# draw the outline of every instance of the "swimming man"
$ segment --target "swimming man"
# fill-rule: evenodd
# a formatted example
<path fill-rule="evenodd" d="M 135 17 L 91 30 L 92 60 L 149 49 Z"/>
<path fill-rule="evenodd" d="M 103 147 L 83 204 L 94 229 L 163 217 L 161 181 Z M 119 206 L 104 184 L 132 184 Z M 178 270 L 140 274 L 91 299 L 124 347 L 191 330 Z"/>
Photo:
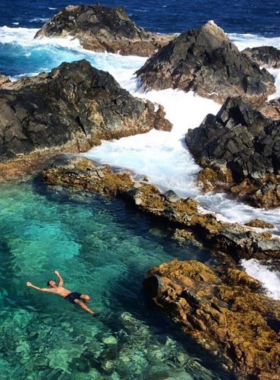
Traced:
<path fill-rule="evenodd" d="M 39 291 L 56 294 L 62 297 L 71 303 L 79 305 L 80 307 L 89 313 L 94 316 L 97 316 L 97 313 L 96 313 L 89 308 L 85 303 L 87 303 L 90 301 L 90 297 L 87 295 L 82 294 L 77 292 L 71 292 L 71 291 L 64 288 L 64 281 L 58 271 L 53 272 L 56 274 L 59 280 L 58 286 L 54 281 L 50 280 L 47 284 L 50 288 L 41 288 L 34 285 L 29 282 L 27 282 L 27 286 L 31 287 Z"/>

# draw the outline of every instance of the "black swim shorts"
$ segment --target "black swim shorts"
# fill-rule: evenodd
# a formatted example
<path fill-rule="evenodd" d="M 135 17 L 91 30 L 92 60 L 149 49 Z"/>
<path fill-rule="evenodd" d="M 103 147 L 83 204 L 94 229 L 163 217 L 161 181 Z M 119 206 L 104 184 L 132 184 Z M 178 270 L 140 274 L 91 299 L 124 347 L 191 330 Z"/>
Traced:
<path fill-rule="evenodd" d="M 65 301 L 66 300 L 72 303 L 76 303 L 75 302 L 76 299 L 80 299 L 82 294 L 77 292 L 73 292 L 71 293 L 65 297 Z"/>

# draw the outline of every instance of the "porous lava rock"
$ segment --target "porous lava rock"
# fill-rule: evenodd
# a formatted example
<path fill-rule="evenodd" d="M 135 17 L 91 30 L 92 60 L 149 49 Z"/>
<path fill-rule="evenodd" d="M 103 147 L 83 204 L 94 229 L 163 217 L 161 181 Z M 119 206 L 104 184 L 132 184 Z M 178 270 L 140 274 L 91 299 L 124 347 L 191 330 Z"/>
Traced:
<path fill-rule="evenodd" d="M 280 301 L 273 301 L 260 292 L 256 292 L 260 287 L 260 283 L 242 271 L 235 269 L 228 269 L 223 274 L 217 273 L 202 263 L 195 261 L 179 261 L 175 260 L 154 268 L 147 272 L 143 285 L 146 292 L 160 310 L 175 322 L 180 324 L 184 333 L 190 335 L 206 349 L 217 352 L 228 360 L 240 376 L 253 376 L 257 379 L 267 380 L 271 379 L 275 380 L 280 378 L 280 348 L 279 337 L 280 315 Z"/>
<path fill-rule="evenodd" d="M 253 61 L 260 66 L 268 68 L 279 68 L 280 66 L 280 51 L 276 48 L 272 46 L 261 46 L 263 47 L 247 48 L 241 52 L 244 55 Z"/>
<path fill-rule="evenodd" d="M 219 187 L 223 184 L 231 189 L 232 193 L 237 194 L 254 205 L 266 208 L 280 206 L 280 188 L 279 184 L 280 166 L 280 121 L 268 118 L 239 97 L 240 98 L 228 98 L 216 116 L 208 114 L 199 127 L 188 131 L 186 138 L 187 144 L 197 163 L 209 170 L 200 174 L 201 182 L 212 191 L 215 186 Z"/>
<path fill-rule="evenodd" d="M 80 42 L 83 48 L 96 51 L 105 51 L 113 53 L 118 53 L 122 55 L 134 55 L 146 57 L 153 55 L 157 50 L 166 44 L 176 36 L 172 35 L 160 35 L 146 30 L 136 25 L 128 16 L 123 7 L 106 7 L 99 4 L 93 5 L 86 5 L 68 6 L 62 10 L 51 19 L 36 33 L 35 38 L 43 36 L 50 37 L 58 37 L 62 38 L 66 37 L 77 38 Z"/>
<path fill-rule="evenodd" d="M 165 114 L 161 106 L 155 113 L 155 107 L 153 103 L 135 98 L 122 88 L 109 73 L 93 68 L 86 60 L 70 63 L 64 63 L 49 73 L 30 78 L 24 78 L 17 82 L 4 84 L 0 90 L 0 110 L 1 114 L 0 127 L 0 169 L 2 174 L 5 169 L 10 167 L 4 164 L 16 161 L 19 165 L 23 162 L 22 158 L 32 153 L 57 151 L 79 152 L 89 150 L 92 146 L 100 144 L 101 139 L 108 140 L 147 132 L 153 128 L 168 130 L 172 127 L 169 121 L 164 118 Z"/>
<path fill-rule="evenodd" d="M 248 99 L 253 103 L 260 104 L 264 102 L 268 95 L 275 92 L 274 82 L 273 78 L 266 69 L 260 69 L 259 66 L 243 55 L 239 51 L 226 35 L 223 30 L 216 25 L 213 21 L 210 21 L 199 29 L 193 29 L 182 34 L 160 50 L 145 63 L 144 66 L 137 71 L 137 76 L 141 81 L 143 89 L 148 90 L 152 89 L 161 90 L 169 88 L 178 89 L 185 91 L 194 91 L 201 96 L 213 99 L 218 102 L 223 103 L 228 96 L 241 96 Z"/>

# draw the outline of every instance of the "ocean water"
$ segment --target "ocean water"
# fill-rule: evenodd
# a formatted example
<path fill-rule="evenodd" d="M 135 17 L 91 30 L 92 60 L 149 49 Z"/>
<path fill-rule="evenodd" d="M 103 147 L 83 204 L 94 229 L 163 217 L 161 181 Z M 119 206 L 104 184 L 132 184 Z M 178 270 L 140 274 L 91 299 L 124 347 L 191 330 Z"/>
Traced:
<path fill-rule="evenodd" d="M 141 284 L 145 271 L 154 266 L 174 258 L 206 261 L 210 259 L 209 252 L 199 250 L 190 245 L 181 247 L 151 220 L 126 208 L 122 202 L 97 196 L 79 196 L 45 189 L 39 182 L 14 185 L 0 185 L 0 255 L 2 264 L 0 270 L 0 379 L 164 379 L 168 377 L 185 380 L 232 379 L 233 375 L 223 370 L 220 361 L 211 355 L 203 352 L 188 337 L 180 338 L 177 328 L 149 307 L 141 291 Z M 44 22 L 69 2 L 62 0 L 24 0 L 0 0 L 0 71 L 14 80 L 52 69 L 64 61 L 69 62 L 86 58 L 94 67 L 111 72 L 120 84 L 134 95 L 164 105 L 167 116 L 174 126 L 171 133 L 155 131 L 115 141 L 106 142 L 85 154 L 90 158 L 129 169 L 136 173 L 147 175 L 151 181 L 163 189 L 172 189 L 182 196 L 192 196 L 199 200 L 203 211 L 214 211 L 223 220 L 243 223 L 257 217 L 275 224 L 275 235 L 280 235 L 280 214 L 278 209 L 269 211 L 252 208 L 223 194 L 202 194 L 195 184 L 198 168 L 184 142 L 184 136 L 188 129 L 197 127 L 208 113 L 216 113 L 221 106 L 210 100 L 173 90 L 140 92 L 133 73 L 145 63 L 145 58 L 120 56 L 106 53 L 100 54 L 83 50 L 77 41 L 54 39 L 33 40 L 34 35 Z M 279 16 L 280 4 L 275 1 L 236 1 L 200 0 L 193 2 L 167 0 L 144 2 L 125 0 L 121 3 L 116 1 L 102 1 L 103 5 L 124 5 L 131 17 L 141 26 L 160 33 L 181 32 L 212 19 L 226 31 L 239 48 L 268 45 L 280 48 Z M 92 297 L 91 307 L 102 313 L 100 318 L 93 319 L 81 310 L 53 296 L 41 294 L 25 287 L 26 280 L 42 286 L 53 276 L 54 270 L 60 270 L 70 289 L 89 293 Z M 280 276 L 272 267 L 264 267 L 259 261 L 242 261 L 242 265 L 248 273 L 262 281 L 269 296 L 279 300 Z M 280 96 L 280 71 L 270 69 L 276 80 L 277 91 L 274 97 Z M 93 2 L 76 0 L 75 4 Z"/>

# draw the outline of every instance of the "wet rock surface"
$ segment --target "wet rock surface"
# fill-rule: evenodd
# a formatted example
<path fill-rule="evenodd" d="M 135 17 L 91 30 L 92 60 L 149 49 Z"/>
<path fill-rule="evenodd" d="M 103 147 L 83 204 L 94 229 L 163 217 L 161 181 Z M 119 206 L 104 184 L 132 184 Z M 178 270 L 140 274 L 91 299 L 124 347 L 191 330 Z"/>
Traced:
<path fill-rule="evenodd" d="M 160 50 L 154 56 L 149 59 L 141 69 L 137 71 L 137 76 L 142 82 L 142 87 L 147 90 L 153 89 L 160 90 L 168 88 L 179 89 L 187 92 L 194 91 L 201 96 L 212 99 L 221 103 L 229 96 L 241 96 L 256 104 L 260 104 L 264 102 L 269 94 L 272 94 L 275 90 L 273 77 L 264 69 L 261 70 L 258 65 L 240 53 L 235 45 L 231 42 L 222 29 L 217 26 L 213 21 L 210 21 L 199 29 L 193 29 L 182 34 Z"/>
<path fill-rule="evenodd" d="M 280 257 L 280 240 L 271 236 L 269 232 L 258 233 L 249 228 L 236 223 L 234 224 L 218 221 L 213 213 L 203 214 L 198 209 L 199 203 L 192 198 L 185 199 L 177 197 L 174 192 L 161 193 L 158 188 L 146 182 L 136 182 L 128 171 L 115 173 L 108 165 L 102 166 L 88 159 L 78 156 L 65 156 L 56 158 L 51 167 L 43 172 L 43 178 L 46 184 L 66 187 L 74 189 L 116 196 L 121 198 L 140 211 L 153 215 L 174 230 L 178 227 L 187 231 L 185 238 L 188 239 L 190 234 L 195 239 L 201 242 L 214 251 L 219 251 L 229 254 L 237 263 L 240 258 L 251 258 L 268 259 Z M 184 234 L 180 233 L 180 238 L 184 238 Z"/>
<path fill-rule="evenodd" d="M 241 52 L 243 53 L 242 54 L 253 61 L 260 66 L 268 68 L 279 68 L 280 66 L 280 51 L 274 47 L 272 46 L 261 46 L 263 47 L 247 48 Z"/>
<path fill-rule="evenodd" d="M 199 181 L 206 190 L 212 190 L 216 188 L 227 188 L 256 207 L 276 207 L 280 205 L 280 189 L 279 184 L 280 164 L 280 136 L 279 132 L 280 122 L 266 117 L 249 103 L 239 98 L 228 98 L 216 116 L 209 114 L 198 128 L 188 131 L 186 138 L 187 144 L 197 163 L 206 169 L 199 176 Z"/>
<path fill-rule="evenodd" d="M 101 6 L 99 3 L 94 5 L 88 5 L 68 6 L 62 10 L 45 24 L 37 33 L 35 39 L 41 36 L 54 37 L 70 37 L 79 39 L 83 48 L 96 51 L 105 51 L 113 53 L 118 53 L 122 55 L 136 55 L 146 57 L 153 55 L 157 50 L 166 44 L 176 36 L 168 35 L 163 36 L 146 30 L 136 25 L 127 15 L 123 7 L 117 7 L 113 8 Z"/>
<path fill-rule="evenodd" d="M 235 269 L 229 269 L 221 274 L 214 271 L 205 265 L 195 261 L 179 261 L 175 260 L 169 263 L 165 263 L 148 271 L 143 283 L 145 291 L 161 311 L 171 317 L 173 321 L 180 324 L 184 333 L 193 336 L 203 347 L 213 351 L 217 351 L 231 362 L 238 373 L 243 376 L 249 375 L 259 379 L 280 379 L 280 345 L 279 341 L 280 309 L 279 301 L 273 301 L 261 293 L 256 293 L 256 289 L 260 289 L 260 283 L 242 271 Z"/>
<path fill-rule="evenodd" d="M 101 139 L 113 139 L 147 132 L 153 128 L 167 130 L 172 129 L 169 121 L 164 118 L 165 114 L 162 106 L 155 112 L 153 103 L 135 98 L 123 89 L 119 85 L 110 74 L 92 67 L 86 60 L 70 63 L 64 63 L 47 74 L 41 74 L 36 77 L 22 79 L 15 83 L 7 82 L 0 88 L 0 108 L 1 112 L 0 131 L 0 157 L 1 173 L 11 170 L 17 166 L 22 167 L 27 155 L 34 154 L 34 161 L 38 161 L 38 155 L 47 156 L 50 151 L 56 151 L 79 152 L 88 150 L 92 146 L 100 144 Z"/>

